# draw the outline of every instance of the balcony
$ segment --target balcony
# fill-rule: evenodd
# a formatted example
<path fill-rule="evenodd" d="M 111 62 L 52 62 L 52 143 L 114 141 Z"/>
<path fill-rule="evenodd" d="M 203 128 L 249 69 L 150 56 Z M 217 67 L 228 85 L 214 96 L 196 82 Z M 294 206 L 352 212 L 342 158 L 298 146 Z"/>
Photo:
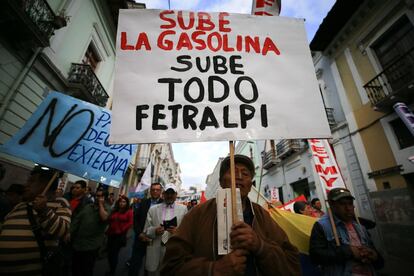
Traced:
<path fill-rule="evenodd" d="M 140 157 L 139 156 L 138 161 L 137 167 L 145 170 L 147 167 L 150 161 L 150 158 L 148 157 Z"/>
<path fill-rule="evenodd" d="M 329 125 L 331 129 L 336 126 L 336 122 L 333 114 L 334 113 L 334 109 L 332 108 L 325 108 L 326 113 Z"/>
<path fill-rule="evenodd" d="M 136 166 L 138 170 L 145 170 L 147 167 L 150 161 L 150 158 L 148 157 L 139 157 L 137 161 L 137 166 Z M 133 158 L 131 158 L 130 165 L 132 168 L 135 164 L 135 162 L 136 160 L 134 156 Z"/>
<path fill-rule="evenodd" d="M 371 103 L 376 110 L 385 112 L 391 109 L 395 103 L 401 101 L 408 104 L 413 100 L 414 92 L 414 47 L 399 58 L 366 84 L 364 86 Z"/>
<path fill-rule="evenodd" d="M 72 63 L 69 74 L 68 80 L 71 85 L 71 89 L 80 91 L 82 95 L 75 95 L 82 99 L 97 105 L 104 107 L 109 97 L 99 80 L 89 65 Z"/>
<path fill-rule="evenodd" d="M 60 28 L 66 26 L 66 22 L 64 18 L 56 16 L 46 0 L 7 0 L 1 1 L 0 8 L 0 15 L 2 19 L 0 25 L 1 31 L 12 43 L 20 48 L 35 47 L 45 47 L 49 46 L 49 41 L 55 30 Z"/>
<path fill-rule="evenodd" d="M 270 151 L 262 152 L 262 156 L 263 168 L 265 169 L 269 169 L 272 167 L 277 165 L 281 161 L 275 156 L 273 156 L 273 152 L 272 150 L 268 150 Z"/>
<path fill-rule="evenodd" d="M 277 157 L 282 160 L 288 157 L 294 153 L 298 152 L 303 149 L 304 149 L 304 145 L 301 141 L 300 139 L 285 139 L 283 140 L 282 140 L 276 145 Z"/>

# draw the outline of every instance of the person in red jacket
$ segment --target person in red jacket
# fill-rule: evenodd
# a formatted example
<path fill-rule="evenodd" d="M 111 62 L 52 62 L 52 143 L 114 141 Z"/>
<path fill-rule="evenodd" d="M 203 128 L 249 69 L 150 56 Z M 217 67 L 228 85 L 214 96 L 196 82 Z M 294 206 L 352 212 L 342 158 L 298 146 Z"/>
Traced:
<path fill-rule="evenodd" d="M 132 227 L 133 223 L 133 213 L 129 206 L 129 200 L 127 196 L 121 195 L 115 204 L 114 208 L 110 216 L 108 221 L 109 225 L 107 232 L 108 240 L 107 246 L 108 254 L 108 260 L 110 268 L 109 275 L 114 275 L 115 273 L 118 261 L 118 256 L 121 248 L 125 246 L 127 237 L 126 237 L 128 230 Z"/>

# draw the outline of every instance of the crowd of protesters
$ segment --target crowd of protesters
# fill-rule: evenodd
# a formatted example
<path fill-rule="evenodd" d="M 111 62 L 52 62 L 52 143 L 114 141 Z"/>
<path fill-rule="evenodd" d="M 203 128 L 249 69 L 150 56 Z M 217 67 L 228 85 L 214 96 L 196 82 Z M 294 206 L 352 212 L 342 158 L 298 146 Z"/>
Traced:
<path fill-rule="evenodd" d="M 321 202 L 316 198 L 310 202 L 300 201 L 294 204 L 295 213 L 313 217 L 318 220 L 314 225 L 310 240 L 310 258 L 313 263 L 305 267 L 296 247 L 291 244 L 285 232 L 262 207 L 250 201 L 247 196 L 250 191 L 254 174 L 254 165 L 247 156 L 235 155 L 236 186 L 240 188 L 244 222 L 235 223 L 231 229 L 230 240 L 233 251 L 225 256 L 217 254 L 216 240 L 217 230 L 215 198 L 200 205 L 193 199 L 186 206 L 176 203 L 177 189 L 173 184 L 165 184 L 164 189 L 160 183 L 151 184 L 147 199 L 130 199 L 124 195 L 116 196 L 100 186 L 94 192 L 83 179 L 73 183 L 67 193 L 58 187 L 57 179 L 48 187 L 56 174 L 53 170 L 36 165 L 25 185 L 13 184 L 1 195 L 0 240 L 0 275 L 35 275 L 92 276 L 98 258 L 104 254 L 108 264 L 106 275 L 116 275 L 118 265 L 126 266 L 130 275 L 184 275 L 188 273 L 195 275 L 276 275 L 322 275 L 376 275 L 376 269 L 383 267 L 384 261 L 372 242 L 366 229 L 375 227 L 375 222 L 355 217 L 353 199 L 349 190 L 341 188 L 332 189 L 328 194 L 328 201 L 332 211 L 332 216 L 339 238 L 335 237 L 329 216 L 322 211 Z M 224 189 L 230 186 L 230 163 L 227 157 L 220 167 L 220 184 Z M 119 251 L 126 246 L 128 233 L 131 229 L 133 244 L 127 262 L 119 263 Z"/>
<path fill-rule="evenodd" d="M 175 204 L 177 191 L 174 185 L 167 184 L 164 191 L 160 183 L 153 183 L 149 190 L 149 198 L 142 200 L 138 198 L 130 199 L 124 195 L 120 195 L 116 198 L 114 193 L 110 193 L 100 185 L 95 191 L 82 179 L 72 184 L 66 193 L 59 186 L 57 177 L 45 193 L 43 191 L 56 172 L 45 167 L 35 166 L 26 184 L 11 184 L 0 196 L 0 275 L 38 275 L 89 276 L 94 275 L 94 268 L 98 258 L 106 257 L 108 265 L 108 269 L 105 275 L 116 275 L 120 250 L 127 245 L 128 232 L 132 229 L 134 241 L 129 260 L 121 265 L 128 267 L 129 275 L 157 275 L 164 252 L 150 253 L 152 257 L 146 258 L 147 248 L 158 242 L 160 248 L 165 252 L 164 242 L 173 234 L 187 211 L 187 206 Z M 165 208 L 156 210 L 148 215 L 150 208 L 164 202 Z M 167 227 L 161 226 L 164 222 L 174 219 L 179 219 Z M 198 203 L 193 201 L 189 206 L 194 207 Z M 154 263 L 154 256 L 158 256 L 158 262 Z"/>

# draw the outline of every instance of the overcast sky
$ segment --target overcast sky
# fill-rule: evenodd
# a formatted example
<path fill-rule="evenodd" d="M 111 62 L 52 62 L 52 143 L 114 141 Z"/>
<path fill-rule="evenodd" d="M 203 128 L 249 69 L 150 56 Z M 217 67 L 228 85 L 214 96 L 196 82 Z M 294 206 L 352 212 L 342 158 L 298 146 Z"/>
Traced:
<path fill-rule="evenodd" d="M 182 173 L 181 177 L 183 184 L 182 188 L 187 188 L 191 186 L 199 186 L 204 187 L 206 178 L 213 170 L 219 157 L 224 157 L 229 153 L 228 142 L 201 142 L 199 143 L 187 143 L 173 144 L 173 148 L 175 160 L 180 163 Z M 335 0 L 282 0 L 281 16 L 300 18 L 304 18 L 308 41 L 310 42 L 323 19 L 334 4 Z M 252 0 L 170 0 L 171 9 L 178 10 L 186 10 L 199 11 L 240 13 L 247 14 L 251 13 Z M 146 3 L 147 9 L 168 9 L 168 0 L 153 0 L 143 1 L 137 0 L 136 2 Z"/>

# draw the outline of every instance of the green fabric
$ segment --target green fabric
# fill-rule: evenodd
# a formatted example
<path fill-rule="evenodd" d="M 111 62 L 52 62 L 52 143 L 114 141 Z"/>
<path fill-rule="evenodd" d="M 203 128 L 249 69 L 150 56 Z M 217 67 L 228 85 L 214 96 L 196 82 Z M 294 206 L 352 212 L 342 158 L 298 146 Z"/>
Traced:
<path fill-rule="evenodd" d="M 99 214 L 99 207 L 93 204 L 89 204 L 84 206 L 77 216 L 72 220 L 71 227 L 71 235 L 72 247 L 77 251 L 82 251 L 97 250 L 102 246 L 107 225 L 107 222 L 101 221 Z M 110 213 L 110 208 L 106 203 L 104 207 L 106 212 Z"/>

